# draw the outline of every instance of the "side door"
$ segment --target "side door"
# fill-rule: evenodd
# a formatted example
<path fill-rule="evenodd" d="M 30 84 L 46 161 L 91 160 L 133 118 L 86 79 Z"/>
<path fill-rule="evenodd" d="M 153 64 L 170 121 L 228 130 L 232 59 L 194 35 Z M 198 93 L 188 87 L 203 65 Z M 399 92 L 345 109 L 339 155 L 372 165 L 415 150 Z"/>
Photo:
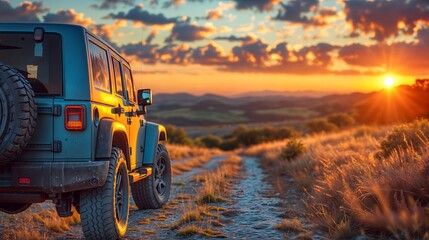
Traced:
<path fill-rule="evenodd" d="M 128 126 L 126 114 L 127 110 L 127 106 L 129 105 L 128 101 L 126 97 L 125 82 L 123 75 L 122 67 L 121 66 L 122 64 L 119 57 L 112 53 L 111 61 L 112 65 L 113 72 L 112 75 L 114 79 L 115 89 L 115 99 L 117 99 L 116 104 L 116 108 L 120 110 L 116 115 L 116 120 L 120 122 L 126 126 Z M 127 135 L 129 135 L 129 132 L 127 127 Z"/>
<path fill-rule="evenodd" d="M 136 159 L 137 151 L 142 151 L 143 145 L 137 143 L 139 135 L 140 137 L 144 136 L 143 120 L 137 115 L 138 108 L 135 89 L 134 90 L 134 85 L 132 73 L 130 67 L 123 63 L 122 67 L 125 83 L 126 96 L 128 101 L 128 105 L 127 105 L 125 110 L 126 114 L 128 127 L 129 131 L 128 137 L 130 150 L 130 157 L 132 170 L 133 169 L 142 165 L 142 159 Z"/>

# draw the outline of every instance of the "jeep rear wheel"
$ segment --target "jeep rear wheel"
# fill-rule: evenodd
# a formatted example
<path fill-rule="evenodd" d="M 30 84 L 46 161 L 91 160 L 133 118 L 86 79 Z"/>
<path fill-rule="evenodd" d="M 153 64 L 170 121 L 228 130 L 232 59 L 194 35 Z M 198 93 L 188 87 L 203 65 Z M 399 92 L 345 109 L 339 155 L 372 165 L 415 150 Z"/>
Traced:
<path fill-rule="evenodd" d="M 34 93 L 28 81 L 15 69 L 7 65 L 0 63 L 0 167 L 15 159 L 21 153 L 28 143 L 36 125 L 37 112 L 34 100 Z"/>
<path fill-rule="evenodd" d="M 153 171 L 152 175 L 146 178 L 131 185 L 132 193 L 135 203 L 139 209 L 156 209 L 160 208 L 167 203 L 170 195 L 171 185 L 171 164 L 169 155 L 166 149 L 163 145 L 159 144 L 157 148 L 157 151 L 154 163 L 153 164 Z"/>
<path fill-rule="evenodd" d="M 123 237 L 125 234 L 127 229 L 129 212 L 129 183 L 128 172 L 125 157 L 122 151 L 118 148 L 112 148 L 108 177 L 104 186 L 97 188 L 85 190 L 80 193 L 80 210 L 82 227 L 85 237 L 91 239 L 117 239 Z"/>

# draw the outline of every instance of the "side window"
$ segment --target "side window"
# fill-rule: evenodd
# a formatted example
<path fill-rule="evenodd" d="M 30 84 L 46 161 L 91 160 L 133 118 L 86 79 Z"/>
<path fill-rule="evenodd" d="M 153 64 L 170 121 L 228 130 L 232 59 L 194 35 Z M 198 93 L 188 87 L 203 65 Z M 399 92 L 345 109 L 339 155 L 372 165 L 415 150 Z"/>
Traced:
<path fill-rule="evenodd" d="M 124 96 L 123 87 L 120 62 L 117 60 L 113 58 L 112 59 L 112 60 L 114 72 L 115 77 L 116 93 L 122 96 Z"/>
<path fill-rule="evenodd" d="M 135 102 L 134 88 L 132 78 L 131 70 L 127 67 L 124 65 L 123 64 L 123 68 L 126 84 L 127 95 L 130 102 Z"/>
<path fill-rule="evenodd" d="M 109 73 L 107 53 L 106 51 L 98 46 L 92 42 L 89 42 L 89 46 L 90 56 L 92 71 L 92 77 L 93 83 L 95 88 L 109 92 L 111 92 L 110 78 Z"/>

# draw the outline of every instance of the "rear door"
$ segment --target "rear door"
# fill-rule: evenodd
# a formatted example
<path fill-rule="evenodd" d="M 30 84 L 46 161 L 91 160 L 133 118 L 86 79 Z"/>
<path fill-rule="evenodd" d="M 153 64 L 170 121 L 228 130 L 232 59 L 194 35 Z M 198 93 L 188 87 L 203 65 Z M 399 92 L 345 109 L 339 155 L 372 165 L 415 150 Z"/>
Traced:
<path fill-rule="evenodd" d="M 62 95 L 63 82 L 62 69 L 62 38 L 60 34 L 47 32 L 44 35 L 42 42 L 35 42 L 33 32 L 2 32 L 0 35 L 0 62 L 11 66 L 21 73 L 29 82 L 36 96 L 35 100 L 38 114 L 35 131 L 23 153 L 16 161 L 52 161 L 54 152 L 59 150 L 55 143 L 53 135 L 53 126 L 54 118 L 61 114 L 61 109 L 54 106 L 54 98 Z"/>

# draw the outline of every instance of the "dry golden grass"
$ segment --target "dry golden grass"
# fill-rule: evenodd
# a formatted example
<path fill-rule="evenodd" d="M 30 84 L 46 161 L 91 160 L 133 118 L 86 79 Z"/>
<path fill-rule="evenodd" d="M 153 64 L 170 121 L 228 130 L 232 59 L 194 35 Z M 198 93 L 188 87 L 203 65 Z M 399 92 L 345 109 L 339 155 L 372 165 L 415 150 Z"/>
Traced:
<path fill-rule="evenodd" d="M 374 129 L 366 127 L 329 135 L 314 135 L 302 139 L 306 147 L 306 151 L 303 155 L 292 161 L 283 161 L 279 158 L 282 148 L 286 142 L 278 142 L 252 147 L 244 152 L 249 155 L 261 157 L 267 171 L 272 171 L 277 178 L 273 183 L 282 186 L 282 177 L 293 178 L 296 188 L 302 190 L 302 197 L 305 201 L 309 218 L 325 228 L 332 238 L 347 239 L 360 234 L 379 236 L 389 235 L 399 239 L 426 239 L 429 235 L 429 169 L 429 149 L 427 145 L 420 150 L 409 148 L 381 160 L 374 157 L 380 149 L 380 140 L 388 134 L 389 128 Z"/>
<path fill-rule="evenodd" d="M 302 222 L 298 219 L 283 219 L 281 223 L 273 227 L 275 228 L 275 229 L 287 232 L 290 231 L 292 231 L 303 232 L 304 230 Z"/>
<path fill-rule="evenodd" d="M 225 236 L 223 233 L 218 230 L 208 227 L 204 229 L 195 225 L 189 225 L 179 229 L 176 234 L 177 236 L 186 237 L 190 237 L 194 235 L 200 235 L 205 237 L 216 238 L 224 238 Z"/>
<path fill-rule="evenodd" d="M 59 218 L 53 207 L 46 209 L 41 206 L 34 206 L 31 210 L 15 215 L 0 214 L 0 219 L 4 216 L 4 220 L 8 222 L 3 225 L 10 225 L 2 234 L 5 239 L 46 239 L 54 233 L 59 233 L 71 230 L 71 226 L 80 224 L 80 217 L 75 210 L 72 217 L 64 218 Z"/>
<path fill-rule="evenodd" d="M 222 151 L 217 149 L 211 149 L 195 147 L 191 147 L 182 145 L 172 144 L 168 143 L 166 146 L 168 150 L 170 157 L 173 161 L 179 159 L 187 158 L 191 158 L 200 156 L 213 155 L 218 155 L 222 154 Z"/>
<path fill-rule="evenodd" d="M 228 155 L 225 159 L 221 161 L 220 166 L 213 171 L 201 174 L 196 177 L 196 182 L 202 182 L 201 186 L 198 191 L 197 202 L 201 204 L 211 203 L 215 202 L 224 201 L 223 197 L 226 192 L 228 192 L 228 186 L 231 181 L 235 178 L 240 177 L 240 172 L 242 169 L 242 159 L 236 155 Z"/>

